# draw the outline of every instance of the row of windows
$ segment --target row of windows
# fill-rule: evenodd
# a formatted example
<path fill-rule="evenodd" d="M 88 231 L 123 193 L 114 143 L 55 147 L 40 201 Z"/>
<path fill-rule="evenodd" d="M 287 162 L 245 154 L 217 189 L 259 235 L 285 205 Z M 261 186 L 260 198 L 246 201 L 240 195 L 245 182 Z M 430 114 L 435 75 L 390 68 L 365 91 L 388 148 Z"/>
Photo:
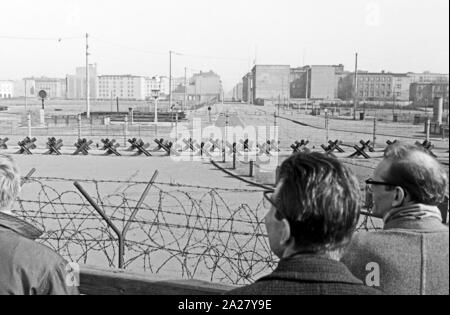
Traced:
<path fill-rule="evenodd" d="M 389 77 L 361 77 L 360 76 L 359 81 L 363 82 L 362 81 L 381 81 L 385 82 L 384 81 L 390 82 L 393 80 Z"/>
<path fill-rule="evenodd" d="M 126 95 L 122 94 L 119 95 L 114 93 L 111 95 L 112 94 L 107 94 L 101 93 L 98 95 L 102 98 L 110 98 L 111 96 L 120 97 L 126 97 L 131 98 L 135 97 L 134 95 L 130 94 Z"/>
<path fill-rule="evenodd" d="M 390 97 L 391 95 L 391 93 L 390 92 L 386 92 L 382 91 L 383 92 L 377 91 L 378 92 L 373 91 L 369 91 L 365 90 L 367 91 L 360 91 L 360 96 L 371 97 L 377 96 L 380 97 L 380 96 L 385 97 Z"/>
<path fill-rule="evenodd" d="M 100 93 L 108 94 L 109 93 L 117 93 L 116 91 L 106 90 L 100 89 L 99 92 Z M 130 94 L 134 94 L 134 90 L 128 90 L 127 92 Z M 124 90 L 120 90 L 120 93 L 124 93 Z"/>
<path fill-rule="evenodd" d="M 366 84 L 365 87 L 367 89 L 378 89 L 382 88 L 380 89 L 386 89 L 386 87 L 389 91 L 391 88 L 391 84 L 374 84 L 376 85 L 372 84 Z"/>

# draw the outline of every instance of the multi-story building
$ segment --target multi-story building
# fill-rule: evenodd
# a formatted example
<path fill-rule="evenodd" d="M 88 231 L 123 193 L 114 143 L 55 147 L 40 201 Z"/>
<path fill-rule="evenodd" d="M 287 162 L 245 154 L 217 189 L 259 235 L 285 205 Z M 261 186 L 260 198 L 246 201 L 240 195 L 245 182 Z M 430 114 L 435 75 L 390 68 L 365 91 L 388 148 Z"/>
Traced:
<path fill-rule="evenodd" d="M 154 91 L 159 91 L 157 96 L 161 97 L 161 95 L 164 95 L 166 91 L 164 89 L 164 84 L 161 77 L 151 77 L 153 78 L 146 77 L 145 80 L 145 99 L 149 99 L 154 97 Z"/>
<path fill-rule="evenodd" d="M 435 98 L 444 98 L 444 102 L 448 107 L 449 91 L 449 83 L 445 83 L 412 83 L 410 90 L 410 99 L 414 106 L 421 106 L 423 107 L 432 106 Z"/>
<path fill-rule="evenodd" d="M 247 103 L 249 104 L 253 104 L 253 80 L 252 73 L 247 73 L 242 79 L 242 89 L 243 93 L 242 100 Z"/>
<path fill-rule="evenodd" d="M 410 99 L 410 95 L 411 77 L 410 77 L 406 74 L 393 74 L 393 83 L 392 87 L 393 87 L 392 93 L 395 101 L 409 101 Z"/>
<path fill-rule="evenodd" d="M 186 84 L 185 79 L 184 77 L 180 77 L 178 78 L 172 78 L 172 92 L 174 91 L 181 86 L 184 87 Z"/>
<path fill-rule="evenodd" d="M 383 72 L 379 73 L 371 73 L 359 73 L 357 77 L 358 81 L 357 88 L 357 96 L 359 100 L 375 101 L 376 100 L 389 100 L 393 99 L 394 82 L 394 78 L 392 74 Z M 353 81 L 354 74 L 350 74 L 351 77 Z M 354 87 L 352 84 L 352 90 Z"/>
<path fill-rule="evenodd" d="M 280 102 L 285 103 L 290 99 L 290 65 L 256 65 L 252 70 L 252 94 L 253 103 L 261 105 L 268 101 L 276 103 Z"/>
<path fill-rule="evenodd" d="M 27 81 L 27 89 L 29 92 L 29 96 L 38 96 L 39 91 L 43 90 L 47 92 L 47 97 L 51 99 L 66 99 L 67 95 L 67 83 L 66 79 L 54 78 L 42 77 L 38 78 L 33 77 L 29 78 L 26 78 L 22 81 Z M 26 93 L 22 90 L 24 95 Z M 25 82 L 22 83 L 25 85 Z"/>
<path fill-rule="evenodd" d="M 28 97 L 30 98 L 37 97 L 37 92 L 38 94 L 39 90 L 37 91 L 36 87 L 36 83 L 34 79 L 24 79 L 20 80 L 14 81 L 14 97 L 19 98 Z"/>
<path fill-rule="evenodd" d="M 147 96 L 146 79 L 140 76 L 126 75 L 103 75 L 98 77 L 98 99 L 107 99 L 118 98 L 124 100 L 145 100 Z"/>
<path fill-rule="evenodd" d="M 294 99 L 302 99 L 306 98 L 308 80 L 307 81 L 308 70 L 309 72 L 309 67 L 303 67 L 299 68 L 292 68 L 290 71 L 290 97 Z"/>
<path fill-rule="evenodd" d="M 428 72 L 425 72 L 421 73 L 408 73 L 407 76 L 411 78 L 411 83 L 448 83 L 449 81 L 449 74 L 441 74 Z"/>
<path fill-rule="evenodd" d="M 4 80 L 0 81 L 0 98 L 3 99 L 9 99 L 14 97 L 14 82 L 9 80 Z"/>
<path fill-rule="evenodd" d="M 393 100 L 394 80 L 394 74 L 382 72 L 380 73 L 374 73 L 359 71 L 357 77 L 357 88 L 356 95 L 359 100 L 365 101 L 388 100 Z M 346 100 L 350 100 L 354 98 L 355 84 L 355 73 L 351 73 L 340 80 L 339 89 L 339 98 Z"/>
<path fill-rule="evenodd" d="M 334 100 L 338 98 L 338 85 L 340 76 L 344 73 L 344 65 L 314 65 L 310 67 L 309 74 L 309 98 L 313 99 L 324 100 Z"/>
<path fill-rule="evenodd" d="M 189 86 L 187 87 L 190 101 L 193 97 L 197 103 L 203 103 L 208 102 L 214 100 L 218 101 L 222 99 L 222 92 L 223 94 L 222 86 L 222 82 L 219 75 L 218 75 L 212 71 L 206 72 L 202 72 L 195 74 L 189 81 Z"/>
<path fill-rule="evenodd" d="M 86 99 L 86 67 L 77 67 L 75 75 L 67 75 L 67 99 Z M 91 99 L 97 99 L 98 95 L 97 87 L 98 83 L 97 72 L 97 64 L 93 65 L 89 65 L 89 74 L 90 92 L 89 94 Z"/>
<path fill-rule="evenodd" d="M 231 93 L 231 100 L 235 102 L 241 102 L 243 99 L 243 83 L 238 83 L 233 89 Z"/>

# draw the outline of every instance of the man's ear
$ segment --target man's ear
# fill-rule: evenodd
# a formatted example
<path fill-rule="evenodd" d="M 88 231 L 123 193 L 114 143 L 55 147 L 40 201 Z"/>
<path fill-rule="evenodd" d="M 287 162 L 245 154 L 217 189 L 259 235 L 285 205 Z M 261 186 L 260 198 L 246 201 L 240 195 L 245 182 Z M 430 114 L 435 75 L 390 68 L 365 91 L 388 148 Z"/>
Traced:
<path fill-rule="evenodd" d="M 396 187 L 394 191 L 394 197 L 392 206 L 395 208 L 396 207 L 400 207 L 403 205 L 405 197 L 406 197 L 405 191 L 400 187 Z"/>
<path fill-rule="evenodd" d="M 284 218 L 281 222 L 282 224 L 282 228 L 280 241 L 280 245 L 286 245 L 288 244 L 290 240 L 292 235 L 291 232 L 291 228 L 289 223 L 287 219 Z"/>

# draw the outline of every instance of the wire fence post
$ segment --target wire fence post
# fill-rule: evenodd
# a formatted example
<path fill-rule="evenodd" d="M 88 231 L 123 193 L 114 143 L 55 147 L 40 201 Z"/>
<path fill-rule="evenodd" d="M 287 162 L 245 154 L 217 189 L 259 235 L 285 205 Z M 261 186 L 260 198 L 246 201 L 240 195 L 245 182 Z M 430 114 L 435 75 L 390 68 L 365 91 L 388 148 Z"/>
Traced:
<path fill-rule="evenodd" d="M 123 133 L 124 141 L 124 145 L 125 147 L 127 143 L 128 131 L 128 115 L 125 115 L 124 120 Z"/>
<path fill-rule="evenodd" d="M 425 124 L 426 140 L 428 143 L 430 140 L 430 128 L 431 123 L 430 119 L 427 119 L 426 123 Z"/>
<path fill-rule="evenodd" d="M 133 108 L 129 108 L 129 113 L 131 125 L 134 125 L 134 110 Z"/>
<path fill-rule="evenodd" d="M 31 113 L 28 113 L 27 118 L 28 134 L 28 136 L 31 140 L 32 135 L 31 128 Z"/>
<path fill-rule="evenodd" d="M 89 120 L 90 122 L 90 134 L 92 138 L 93 135 L 93 116 L 90 116 Z"/>
<path fill-rule="evenodd" d="M 254 167 L 254 161 L 252 160 L 250 160 L 249 165 L 249 177 L 253 177 Z"/>
<path fill-rule="evenodd" d="M 81 131 L 82 127 L 81 115 L 80 114 L 77 116 L 78 128 L 78 139 L 82 139 Z"/>
<path fill-rule="evenodd" d="M 86 191 L 81 185 L 80 183 L 76 182 L 73 184 L 86 199 L 102 218 L 113 231 L 118 238 L 118 244 L 119 242 L 118 249 L 119 253 L 118 254 L 118 269 L 124 269 L 124 240 L 123 235 L 121 232 L 111 220 Z"/>
<path fill-rule="evenodd" d="M 118 228 L 106 214 L 92 198 L 79 182 L 75 182 L 74 185 L 79 191 L 86 199 L 102 218 L 113 231 L 116 235 L 118 239 L 118 269 L 125 269 L 125 246 L 126 236 L 140 209 L 151 188 L 154 184 L 158 175 L 160 171 L 156 170 L 150 181 L 147 185 L 127 222 L 122 231 L 121 232 Z"/>
<path fill-rule="evenodd" d="M 175 130 L 176 128 L 175 133 L 175 143 L 179 142 L 178 141 L 178 125 L 179 119 L 178 112 L 176 112 L 176 121 Z"/>
<path fill-rule="evenodd" d="M 377 128 L 377 119 L 375 116 L 373 124 L 373 145 L 374 149 L 376 145 L 377 136 L 376 138 Z"/>
<path fill-rule="evenodd" d="M 236 168 L 236 151 L 234 147 L 233 149 L 233 170 L 237 169 Z"/>

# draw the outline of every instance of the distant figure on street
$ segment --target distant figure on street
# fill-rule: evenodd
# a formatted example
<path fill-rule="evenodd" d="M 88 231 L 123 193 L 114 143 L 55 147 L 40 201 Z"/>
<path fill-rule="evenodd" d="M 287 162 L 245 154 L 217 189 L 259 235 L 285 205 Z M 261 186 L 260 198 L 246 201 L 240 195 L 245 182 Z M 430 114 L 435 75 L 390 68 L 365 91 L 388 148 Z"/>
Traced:
<path fill-rule="evenodd" d="M 383 159 L 374 172 L 373 178 L 366 181 L 372 192 L 374 203 L 374 215 L 384 220 L 384 231 L 356 234 L 354 239 L 343 261 L 356 276 L 366 280 L 367 285 L 378 287 L 387 294 L 412 295 L 424 295 L 449 294 L 449 228 L 442 223 L 442 214 L 437 206 L 443 202 L 448 186 L 448 178 L 447 173 L 436 159 L 417 146 L 407 145 L 398 142 L 388 148 Z"/>
<path fill-rule="evenodd" d="M 265 207 L 268 211 L 265 220 L 270 246 L 275 255 L 279 257 L 280 261 L 275 271 L 271 274 L 246 287 L 236 289 L 230 292 L 231 295 L 374 295 L 383 294 L 375 289 L 367 287 L 348 270 L 346 266 L 339 261 L 357 226 L 360 208 L 360 189 L 357 179 L 341 162 L 326 155 L 318 153 L 297 153 L 286 160 L 281 166 L 276 190 L 264 192 Z"/>
<path fill-rule="evenodd" d="M 40 237 L 42 233 L 36 228 L 12 215 L 11 208 L 19 194 L 21 181 L 18 169 L 12 158 L 0 154 L 0 295 L 78 295 L 78 288 L 69 285 L 70 277 L 67 273 L 67 263 L 57 254 L 45 246 L 38 244 L 34 240 Z"/>

